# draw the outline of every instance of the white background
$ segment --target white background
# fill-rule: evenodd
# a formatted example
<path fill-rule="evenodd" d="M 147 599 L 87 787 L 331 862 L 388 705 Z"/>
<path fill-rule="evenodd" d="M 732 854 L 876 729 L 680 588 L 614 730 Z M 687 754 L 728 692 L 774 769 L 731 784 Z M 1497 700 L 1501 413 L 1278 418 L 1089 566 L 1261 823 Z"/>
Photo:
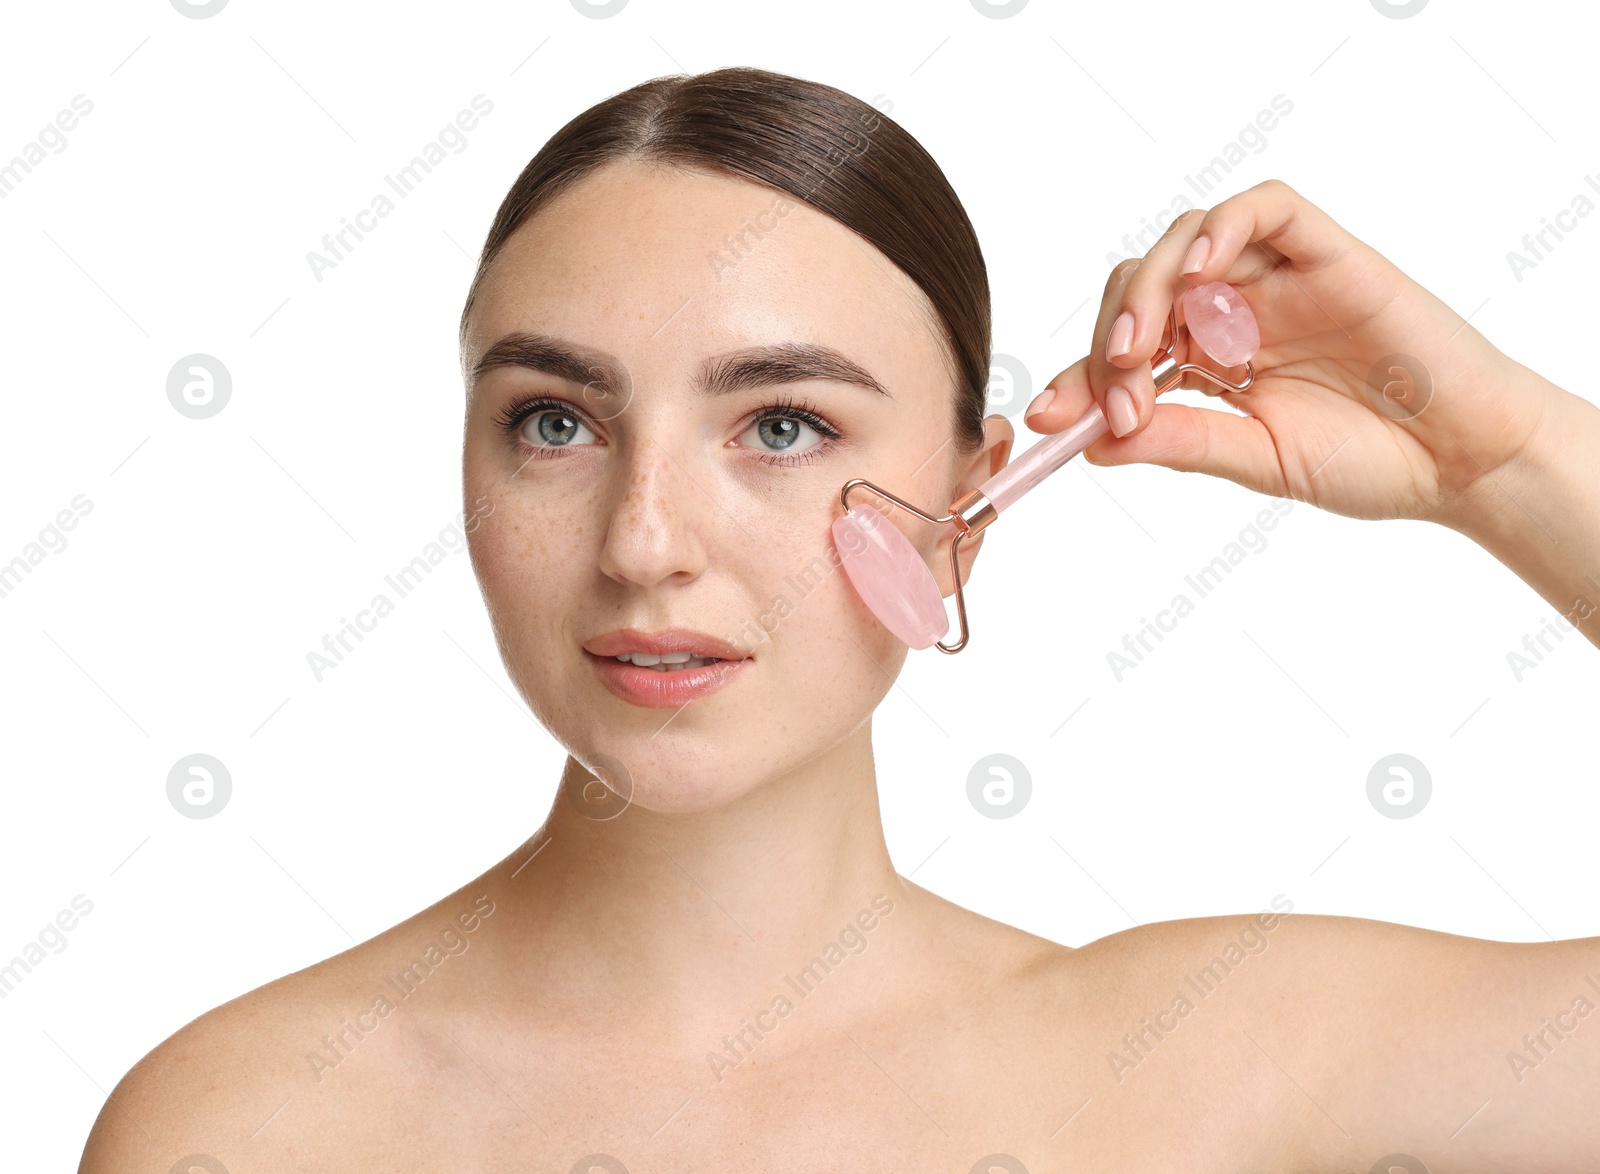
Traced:
<path fill-rule="evenodd" d="M 1518 282 L 1506 258 L 1598 172 L 1588 7 L 1436 2 L 1408 20 L 1349 3 L 1031 5 L 999 20 L 960 0 L 772 5 L 635 1 L 601 21 L 560 0 L 407 7 L 237 0 L 202 21 L 147 0 L 10 10 L 0 105 L 0 162 L 19 152 L 81 92 L 94 108 L 0 204 L 7 397 L 0 443 L 0 561 L 8 561 L 80 493 L 93 509 L 1 604 L 7 734 L 0 844 L 0 961 L 19 951 L 80 893 L 94 908 L 0 1004 L 0 1097 L 8 1167 L 70 1169 L 105 1095 L 140 1056 L 204 1010 L 374 935 L 479 873 L 531 834 L 546 813 L 564 753 L 514 699 L 465 554 L 454 555 L 319 685 L 305 657 L 461 510 L 457 317 L 489 220 L 517 173 L 554 130 L 591 104 L 649 77 L 748 63 L 831 83 L 889 111 L 940 161 L 980 233 L 994 291 L 996 351 L 1022 360 L 1036 389 L 1085 351 L 1112 254 L 1183 192 L 1205 207 L 1271 176 L 1286 180 L 1535 370 L 1591 399 L 1596 216 Z M 1423 523 L 1347 521 L 1302 504 L 1120 684 L 1105 659 L 1268 503 L 1233 484 L 1146 467 L 1098 469 L 1076 461 L 991 530 L 968 596 L 974 643 L 957 657 L 917 651 L 874 720 L 885 825 L 901 873 L 985 914 L 1075 946 L 1139 922 L 1259 909 L 1283 892 L 1298 911 L 1364 916 L 1487 938 L 1534 941 L 1595 934 L 1594 649 L 1572 634 L 1519 682 L 1506 657 L 1554 611 L 1465 538 Z M 494 112 L 320 283 L 305 257 L 480 93 Z M 185 419 L 166 400 L 168 370 L 196 351 L 220 358 L 234 380 L 231 402 L 211 420 Z M 1032 801 L 1013 819 L 985 819 L 967 800 L 967 770 L 988 753 L 1013 754 L 1031 774 Z M 234 793 L 217 817 L 186 819 L 167 801 L 167 770 L 196 751 L 226 763 Z M 1425 763 L 1434 794 L 1416 817 L 1387 819 L 1367 800 L 1368 769 L 1394 751 Z M 1208 200 L 1185 184 L 1281 93 L 1294 107 Z"/>

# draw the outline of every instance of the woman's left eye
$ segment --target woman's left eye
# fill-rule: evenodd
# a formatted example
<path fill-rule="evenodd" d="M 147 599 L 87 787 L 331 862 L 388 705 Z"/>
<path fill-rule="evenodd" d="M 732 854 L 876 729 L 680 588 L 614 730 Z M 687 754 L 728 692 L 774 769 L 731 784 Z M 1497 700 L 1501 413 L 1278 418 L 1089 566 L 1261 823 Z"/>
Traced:
<path fill-rule="evenodd" d="M 817 459 L 829 450 L 843 433 L 817 414 L 810 401 L 785 398 L 766 406 L 739 438 L 739 445 L 757 449 L 757 459 L 771 465 L 800 465 Z M 818 438 L 806 444 L 805 429 L 810 429 Z"/>
<path fill-rule="evenodd" d="M 809 409 L 790 403 L 766 409 L 738 438 L 739 445 L 757 450 L 763 460 L 773 463 L 797 463 L 814 459 L 842 434 Z"/>

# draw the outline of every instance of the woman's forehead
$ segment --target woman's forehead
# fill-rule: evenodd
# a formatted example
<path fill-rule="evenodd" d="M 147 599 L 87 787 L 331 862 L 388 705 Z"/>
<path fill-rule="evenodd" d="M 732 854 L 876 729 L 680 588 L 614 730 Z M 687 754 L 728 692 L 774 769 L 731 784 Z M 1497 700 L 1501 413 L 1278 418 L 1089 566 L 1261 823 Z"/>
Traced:
<path fill-rule="evenodd" d="M 944 368 L 932 306 L 913 281 L 866 240 L 813 208 L 757 184 L 722 176 L 637 164 L 613 164 L 587 177 L 519 227 L 489 268 L 475 304 L 464 358 L 470 371 L 501 338 L 516 331 L 556 335 L 629 361 L 700 363 L 706 356 L 747 347 L 799 342 L 834 348 L 869 369 L 891 368 L 919 381 Z"/>

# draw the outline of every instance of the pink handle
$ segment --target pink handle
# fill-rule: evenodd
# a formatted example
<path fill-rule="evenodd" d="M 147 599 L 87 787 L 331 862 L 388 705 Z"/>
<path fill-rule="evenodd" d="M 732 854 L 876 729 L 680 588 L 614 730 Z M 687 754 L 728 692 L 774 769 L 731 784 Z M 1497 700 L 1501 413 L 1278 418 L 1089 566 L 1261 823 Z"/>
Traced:
<path fill-rule="evenodd" d="M 1260 347 L 1259 327 L 1247 300 L 1231 285 L 1217 281 L 1190 290 L 1183 296 L 1187 328 L 1193 340 L 1212 358 L 1228 367 L 1249 361 Z M 1101 408 L 1097 405 L 1071 426 L 1032 447 L 1029 451 L 978 487 L 998 514 L 1109 430 Z M 1178 333 L 1175 310 L 1169 310 L 1173 341 L 1152 360 L 1161 377 L 1156 394 L 1176 385 L 1183 370 L 1195 369 L 1188 365 L 1179 366 L 1171 357 Z"/>
<path fill-rule="evenodd" d="M 1001 512 L 1077 454 L 1108 431 L 1108 423 L 1100 407 L 1096 405 L 1072 425 L 1031 447 L 1024 455 L 1003 468 L 979 487 L 979 491 L 989 500 L 996 512 Z"/>

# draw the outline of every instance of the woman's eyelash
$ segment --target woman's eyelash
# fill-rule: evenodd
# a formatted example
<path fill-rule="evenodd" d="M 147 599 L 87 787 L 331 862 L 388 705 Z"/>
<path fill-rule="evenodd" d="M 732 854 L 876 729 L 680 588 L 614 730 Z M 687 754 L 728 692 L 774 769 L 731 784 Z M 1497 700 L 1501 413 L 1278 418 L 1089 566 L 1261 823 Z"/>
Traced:
<path fill-rule="evenodd" d="M 811 403 L 803 398 L 797 400 L 784 395 L 760 409 L 752 419 L 752 425 L 773 417 L 798 420 L 812 426 L 824 439 L 820 442 L 791 456 L 772 450 L 756 452 L 758 458 L 773 464 L 801 464 L 813 460 L 841 437 L 842 433 L 819 414 Z M 529 394 L 513 399 L 494 418 L 494 422 L 515 441 L 523 424 L 530 418 L 546 411 L 562 412 L 581 420 L 582 416 L 570 403 L 547 396 Z"/>
<path fill-rule="evenodd" d="M 507 434 L 514 437 L 522 425 L 530 416 L 545 410 L 565 411 L 573 414 L 570 404 L 552 398 L 530 395 L 523 395 L 511 401 L 493 419 Z"/>

